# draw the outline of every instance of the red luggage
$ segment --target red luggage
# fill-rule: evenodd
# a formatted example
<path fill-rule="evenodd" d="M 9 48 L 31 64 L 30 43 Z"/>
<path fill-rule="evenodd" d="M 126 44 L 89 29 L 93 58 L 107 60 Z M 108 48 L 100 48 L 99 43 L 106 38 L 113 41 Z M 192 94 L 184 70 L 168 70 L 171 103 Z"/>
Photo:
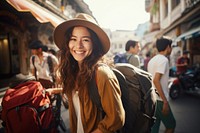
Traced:
<path fill-rule="evenodd" d="M 52 110 L 52 106 L 48 97 L 45 92 L 45 90 L 40 83 L 41 82 L 33 81 L 28 81 L 23 83 L 22 83 L 13 88 L 8 89 L 5 94 L 2 101 L 2 113 L 1 120 L 2 118 L 4 125 L 5 123 L 5 132 L 8 133 L 38 133 L 45 132 L 52 133 L 57 132 L 55 121 L 55 118 Z"/>

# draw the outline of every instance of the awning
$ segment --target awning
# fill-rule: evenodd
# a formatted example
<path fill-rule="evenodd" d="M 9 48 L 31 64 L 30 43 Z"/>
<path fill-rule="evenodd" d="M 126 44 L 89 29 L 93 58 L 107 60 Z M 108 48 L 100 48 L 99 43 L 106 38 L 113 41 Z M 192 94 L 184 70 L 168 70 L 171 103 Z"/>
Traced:
<path fill-rule="evenodd" d="M 42 7 L 34 2 L 30 0 L 7 0 L 7 2 L 13 6 L 17 11 L 22 12 L 31 12 L 32 15 L 41 23 L 45 23 L 49 22 L 55 27 L 64 21 L 64 19 L 63 19 L 46 9 Z"/>
<path fill-rule="evenodd" d="M 192 29 L 182 34 L 175 39 L 176 42 L 177 40 L 177 42 L 182 40 L 186 40 L 190 38 L 200 36 L 200 27 L 199 27 Z"/>

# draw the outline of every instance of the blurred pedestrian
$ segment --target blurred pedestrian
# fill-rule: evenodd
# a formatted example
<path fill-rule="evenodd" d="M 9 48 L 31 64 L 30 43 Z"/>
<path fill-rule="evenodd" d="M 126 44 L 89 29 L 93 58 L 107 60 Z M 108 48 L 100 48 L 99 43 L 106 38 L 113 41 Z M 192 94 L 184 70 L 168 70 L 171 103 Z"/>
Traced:
<path fill-rule="evenodd" d="M 150 61 L 151 57 L 150 56 L 150 52 L 148 52 L 147 51 L 146 56 L 144 60 L 144 70 L 147 71 L 148 62 Z"/>
<path fill-rule="evenodd" d="M 125 47 L 126 53 L 126 57 L 129 63 L 136 67 L 140 68 L 140 60 L 139 55 L 138 55 L 141 48 L 140 49 L 140 45 L 139 42 L 133 40 L 129 40 L 129 42 L 128 40 Z"/>
<path fill-rule="evenodd" d="M 152 75 L 153 79 L 153 84 L 158 92 L 161 99 L 157 101 L 156 114 L 156 121 L 152 128 L 152 133 L 158 133 L 159 131 L 160 125 L 161 120 L 166 128 L 165 133 L 173 133 L 175 129 L 176 123 L 174 116 L 172 112 L 168 101 L 169 101 L 168 83 L 169 77 L 169 61 L 167 57 L 166 56 L 170 55 L 171 51 L 171 48 L 172 40 L 167 37 L 161 37 L 156 40 L 156 47 L 158 51 L 158 54 L 151 59 L 148 64 L 148 73 L 149 71 Z"/>
<path fill-rule="evenodd" d="M 86 14 L 80 13 L 74 19 L 66 21 L 57 26 L 54 32 L 54 36 L 55 44 L 59 47 L 61 54 L 59 67 L 60 81 L 60 85 L 61 83 L 63 88 L 58 89 L 63 92 L 67 96 L 69 104 L 70 128 L 72 133 L 99 133 L 114 132 L 122 127 L 125 121 L 125 114 L 122 103 L 121 98 L 121 93 L 119 84 L 116 77 L 113 72 L 106 64 L 101 65 L 97 62 L 101 60 L 103 55 L 107 53 L 110 47 L 110 42 L 108 37 L 106 33 L 99 27 L 94 18 Z M 101 110 L 99 110 L 93 102 L 88 93 L 89 85 L 94 73 L 99 94 L 101 99 L 101 103 L 103 108 L 104 116 Z M 54 93 L 59 90 L 55 88 L 50 92 Z"/>
<path fill-rule="evenodd" d="M 178 59 L 177 60 L 176 65 L 177 69 L 177 73 L 178 75 L 186 72 L 189 66 L 190 60 L 188 57 L 189 51 L 185 51 L 187 50 L 183 51 L 183 55 L 181 57 L 180 55 Z"/>
<path fill-rule="evenodd" d="M 30 66 L 31 72 L 36 78 L 46 89 L 48 88 L 52 88 L 55 84 L 55 80 L 53 76 L 54 76 L 55 68 L 57 67 L 58 63 L 58 59 L 54 56 L 53 55 L 46 52 L 45 52 L 47 49 L 48 48 L 44 46 L 40 40 L 36 40 L 32 42 L 31 42 L 29 46 L 29 47 L 31 50 L 32 56 L 30 58 Z"/>
<path fill-rule="evenodd" d="M 170 68 L 174 68 L 175 67 L 176 69 L 176 64 L 177 60 L 181 55 L 181 51 L 182 51 L 180 46 L 177 44 L 172 44 L 172 51 L 170 55 Z"/>

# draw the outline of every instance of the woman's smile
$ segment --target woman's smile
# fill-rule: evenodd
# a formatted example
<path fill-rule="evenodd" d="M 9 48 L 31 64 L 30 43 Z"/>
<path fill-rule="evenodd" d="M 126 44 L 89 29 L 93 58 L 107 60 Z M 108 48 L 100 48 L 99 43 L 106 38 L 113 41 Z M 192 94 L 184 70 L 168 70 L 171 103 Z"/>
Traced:
<path fill-rule="evenodd" d="M 84 54 L 85 51 L 81 50 L 75 50 L 73 51 L 77 54 Z"/>

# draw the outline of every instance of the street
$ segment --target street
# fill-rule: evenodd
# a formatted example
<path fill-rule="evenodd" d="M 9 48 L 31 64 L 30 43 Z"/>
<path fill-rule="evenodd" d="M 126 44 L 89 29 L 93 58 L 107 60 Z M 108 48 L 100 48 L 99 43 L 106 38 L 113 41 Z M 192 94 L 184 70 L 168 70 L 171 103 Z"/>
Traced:
<path fill-rule="evenodd" d="M 199 127 L 200 119 L 200 114 L 199 116 L 200 108 L 200 97 L 193 96 L 184 94 L 182 94 L 181 97 L 175 100 L 170 100 L 170 104 L 173 112 L 175 116 L 177 125 L 175 131 L 175 133 L 200 133 L 200 125 Z M 68 113 L 65 108 L 62 108 L 62 114 L 61 114 L 67 128 L 69 128 Z M 162 124 L 161 123 L 160 132 L 160 133 L 164 133 L 164 128 Z M 0 92 L 1 96 L 3 95 L 4 93 L 5 92 Z M 0 103 L 2 99 L 2 97 L 0 99 Z"/>
<path fill-rule="evenodd" d="M 175 133 L 200 133 L 200 125 L 199 127 L 200 119 L 200 114 L 199 116 L 200 108 L 200 97 L 183 94 L 182 94 L 180 98 L 175 100 L 171 100 L 170 103 L 171 107 L 176 119 L 176 126 Z M 160 133 L 164 133 L 164 128 L 161 124 Z"/>

